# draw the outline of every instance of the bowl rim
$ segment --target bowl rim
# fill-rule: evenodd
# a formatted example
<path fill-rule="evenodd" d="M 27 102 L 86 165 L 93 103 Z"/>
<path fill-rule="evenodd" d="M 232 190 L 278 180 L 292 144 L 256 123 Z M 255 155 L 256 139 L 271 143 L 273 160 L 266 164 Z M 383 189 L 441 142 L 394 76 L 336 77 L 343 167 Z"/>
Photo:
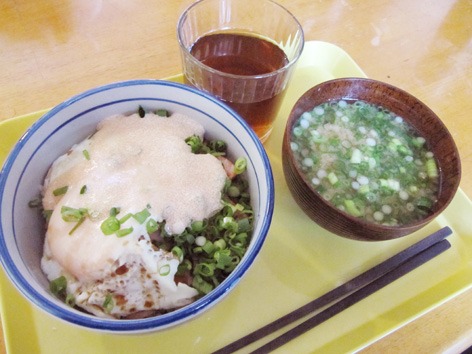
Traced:
<path fill-rule="evenodd" d="M 262 223 L 259 234 L 254 244 L 247 252 L 238 266 L 221 284 L 208 294 L 186 306 L 162 315 L 136 320 L 107 319 L 59 306 L 53 297 L 49 298 L 42 295 L 23 276 L 9 252 L 4 238 L 12 236 L 5 235 L 1 224 L 0 227 L 0 261 L 6 274 L 17 290 L 33 304 L 48 313 L 63 321 L 89 329 L 115 333 L 126 333 L 155 331 L 176 325 L 182 322 L 193 318 L 211 305 L 216 303 L 232 290 L 253 263 L 265 240 L 270 227 L 274 208 L 274 184 L 273 173 L 267 153 L 257 136 L 249 126 L 233 109 L 209 94 L 184 84 L 169 81 L 150 79 L 139 79 L 115 82 L 96 87 L 75 95 L 52 108 L 31 125 L 14 146 L 8 155 L 0 171 L 0 204 L 3 200 L 6 182 L 19 153 L 40 128 L 56 114 L 87 97 L 110 90 L 118 89 L 124 87 L 148 85 L 167 86 L 186 91 L 193 95 L 201 96 L 211 104 L 215 104 L 232 116 L 244 129 L 257 151 L 264 168 L 255 175 L 265 176 L 261 182 L 267 184 L 267 199 L 265 205 L 261 205 L 261 210 L 265 208 L 265 214 L 259 214 Z M 182 105 L 193 107 L 190 102 Z M 179 103 L 178 96 L 173 102 Z M 204 113 L 200 108 L 195 109 Z M 255 178 L 259 182 L 259 177 Z"/>
<path fill-rule="evenodd" d="M 400 230 L 417 229 L 424 226 L 433 220 L 449 205 L 458 189 L 460 184 L 461 176 L 461 162 L 459 152 L 452 136 L 445 124 L 440 118 L 431 108 L 418 98 L 405 90 L 393 85 L 379 80 L 362 77 L 344 77 L 324 81 L 312 87 L 305 92 L 298 98 L 289 114 L 284 131 L 283 146 L 289 146 L 293 127 L 300 116 L 295 114 L 298 106 L 305 98 L 311 96 L 314 92 L 319 90 L 328 85 L 332 85 L 338 82 L 345 82 L 350 84 L 361 83 L 362 85 L 371 84 L 375 84 L 383 86 L 390 90 L 396 91 L 405 96 L 417 102 L 430 116 L 434 117 L 436 121 L 452 144 L 455 156 L 457 156 L 457 178 L 452 189 L 451 196 L 439 208 L 422 219 L 412 223 L 396 226 L 391 226 L 374 223 L 363 219 L 357 218 L 344 211 L 339 209 L 330 202 L 325 200 L 311 185 L 303 172 L 297 163 L 295 163 L 291 149 L 287 149 L 290 156 L 289 160 L 290 165 L 295 168 L 298 176 L 306 187 L 313 193 L 313 197 L 322 202 L 324 206 L 337 213 L 346 219 L 363 226 L 365 228 L 373 228 L 379 231 L 384 230 L 390 232 L 394 232 Z M 331 100 L 350 99 L 357 99 L 345 93 L 343 93 Z M 365 237 L 364 240 L 375 241 L 378 239 Z M 407 119 L 408 124 L 411 126 L 410 119 Z M 404 233 L 398 236 L 398 237 L 408 235 Z M 390 237 L 384 240 L 396 238 L 396 237 Z M 417 129 L 414 125 L 413 129 Z M 323 102 L 330 101 L 330 99 Z"/>

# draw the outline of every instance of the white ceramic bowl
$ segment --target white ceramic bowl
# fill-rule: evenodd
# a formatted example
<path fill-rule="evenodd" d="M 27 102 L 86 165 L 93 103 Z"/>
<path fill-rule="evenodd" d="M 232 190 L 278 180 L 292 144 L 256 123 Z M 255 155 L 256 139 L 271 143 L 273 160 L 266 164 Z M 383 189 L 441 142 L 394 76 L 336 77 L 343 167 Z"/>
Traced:
<path fill-rule="evenodd" d="M 194 317 L 218 302 L 235 286 L 251 265 L 261 249 L 271 222 L 274 202 L 274 191 L 273 178 L 268 158 L 262 145 L 255 134 L 235 112 L 211 96 L 184 85 L 166 81 L 148 80 L 136 80 L 111 84 L 84 92 L 60 104 L 44 115 L 29 129 L 12 150 L 5 163 L 0 175 L 0 248 L 1 262 L 9 278 L 21 293 L 36 306 L 56 317 L 70 323 L 91 329 L 117 333 L 130 333 L 147 332 L 171 326 Z M 187 306 L 164 315 L 138 320 L 120 320 L 100 318 L 80 312 L 64 304 L 50 293 L 48 282 L 40 267 L 44 239 L 43 222 L 34 210 L 28 207 L 28 202 L 36 197 L 48 169 L 53 161 L 68 150 L 72 145 L 81 141 L 94 131 L 98 122 L 109 115 L 120 113 L 124 114 L 136 112 L 139 105 L 148 110 L 161 108 L 185 114 L 202 123 L 206 130 L 207 137 L 221 139 L 227 142 L 231 157 L 246 156 L 248 163 L 247 173 L 255 216 L 255 225 L 251 243 L 245 255 L 237 267 L 222 284 L 210 293 Z"/>

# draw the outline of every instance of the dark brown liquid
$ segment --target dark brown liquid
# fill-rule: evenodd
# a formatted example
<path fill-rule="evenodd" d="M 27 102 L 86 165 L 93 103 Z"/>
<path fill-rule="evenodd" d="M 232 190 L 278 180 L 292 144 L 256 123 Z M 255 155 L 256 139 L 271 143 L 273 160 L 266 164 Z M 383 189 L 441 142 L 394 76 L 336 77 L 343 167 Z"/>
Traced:
<path fill-rule="evenodd" d="M 196 41 L 191 49 L 191 54 L 205 65 L 225 73 L 248 76 L 260 75 L 270 73 L 284 67 L 288 62 L 287 55 L 276 45 L 257 37 L 232 33 L 220 33 L 205 36 Z M 285 89 L 274 96 L 261 99 L 255 97 L 254 101 L 248 103 L 233 101 L 223 100 L 243 117 L 261 138 L 270 132 L 272 125 L 281 103 Z M 268 85 L 275 85 L 275 79 Z"/>

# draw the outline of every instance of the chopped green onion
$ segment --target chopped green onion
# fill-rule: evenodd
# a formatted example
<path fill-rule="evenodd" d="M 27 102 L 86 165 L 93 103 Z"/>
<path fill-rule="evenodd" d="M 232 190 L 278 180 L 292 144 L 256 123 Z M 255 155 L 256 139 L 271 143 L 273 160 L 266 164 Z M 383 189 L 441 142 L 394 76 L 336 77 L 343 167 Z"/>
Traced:
<path fill-rule="evenodd" d="M 53 191 L 53 195 L 56 196 L 64 195 L 67 191 L 68 190 L 68 186 L 65 186 L 58 188 L 54 190 Z"/>
<path fill-rule="evenodd" d="M 211 254 L 214 250 L 215 248 L 212 242 L 207 240 L 203 246 L 202 245 L 202 249 L 208 254 Z"/>
<path fill-rule="evenodd" d="M 129 218 L 133 217 L 133 214 L 131 213 L 129 213 L 127 214 L 121 218 L 119 219 L 119 223 L 122 224 L 126 222 Z"/>
<path fill-rule="evenodd" d="M 112 207 L 109 212 L 109 216 L 116 217 L 120 212 L 121 211 L 119 207 Z"/>
<path fill-rule="evenodd" d="M 425 164 L 426 164 L 426 171 L 429 178 L 437 178 L 438 176 L 438 170 L 436 162 L 434 158 L 431 158 L 427 160 Z"/>
<path fill-rule="evenodd" d="M 67 222 L 78 222 L 88 214 L 87 209 L 81 208 L 78 209 L 65 206 L 61 206 L 61 211 L 62 219 Z"/>
<path fill-rule="evenodd" d="M 167 117 L 169 116 L 169 112 L 167 110 L 163 109 L 159 109 L 154 113 L 157 115 L 163 117 Z"/>
<path fill-rule="evenodd" d="M 198 263 L 195 268 L 194 273 L 205 277 L 209 277 L 213 276 L 215 268 L 215 265 L 211 263 L 205 263 L 201 262 L 203 263 Z"/>
<path fill-rule="evenodd" d="M 106 235 L 110 235 L 114 233 L 120 229 L 120 222 L 116 217 L 112 216 L 110 216 L 102 222 L 101 227 L 100 225 L 102 232 Z"/>
<path fill-rule="evenodd" d="M 90 160 L 90 155 L 88 151 L 89 150 L 84 149 L 82 152 L 86 160 Z"/>
<path fill-rule="evenodd" d="M 182 263 L 184 254 L 181 248 L 177 246 L 174 246 L 171 251 L 173 255 L 174 254 L 178 259 L 180 263 L 181 261 Z"/>
<path fill-rule="evenodd" d="M 215 249 L 217 249 L 221 250 L 226 248 L 226 241 L 223 239 L 219 239 L 215 241 L 214 244 Z"/>
<path fill-rule="evenodd" d="M 85 185 L 83 185 L 80 190 L 80 194 L 82 195 L 86 193 L 87 189 L 87 186 Z"/>
<path fill-rule="evenodd" d="M 170 274 L 170 265 L 168 264 L 166 264 L 162 266 L 159 269 L 159 275 L 164 276 L 166 276 Z"/>
<path fill-rule="evenodd" d="M 107 294 L 105 299 L 102 305 L 103 308 L 106 313 L 110 313 L 112 310 L 114 306 L 114 303 L 113 298 L 111 294 Z"/>
<path fill-rule="evenodd" d="M 217 153 L 224 154 L 225 154 L 227 147 L 227 145 L 224 141 L 220 140 L 213 140 L 209 142 L 209 147 L 213 154 Z"/>
<path fill-rule="evenodd" d="M 43 210 L 42 213 L 43 216 L 47 223 L 48 223 L 52 214 L 53 210 Z"/>
<path fill-rule="evenodd" d="M 130 228 L 120 229 L 115 232 L 115 233 L 117 237 L 123 237 L 128 235 L 133 232 L 133 227 L 128 227 Z"/>
<path fill-rule="evenodd" d="M 65 293 L 67 286 L 67 280 L 64 275 L 59 277 L 50 282 L 50 291 L 56 296 L 63 296 Z"/>
<path fill-rule="evenodd" d="M 223 270 L 233 265 L 233 261 L 232 259 L 231 252 L 228 248 L 224 250 L 219 250 L 215 252 L 214 257 L 217 262 L 216 264 L 216 268 L 223 269 Z"/>
<path fill-rule="evenodd" d="M 345 200 L 344 203 L 347 212 L 352 215 L 356 217 L 358 217 L 362 216 L 362 215 L 361 211 L 360 211 L 352 200 Z"/>
<path fill-rule="evenodd" d="M 28 202 L 28 206 L 31 208 L 36 208 L 41 206 L 42 205 L 42 201 L 40 197 L 33 199 Z"/>
<path fill-rule="evenodd" d="M 203 294 L 207 294 L 214 289 L 214 286 L 208 282 L 203 279 L 202 276 L 198 275 L 194 276 L 192 283 L 192 287 L 193 287 Z"/>
<path fill-rule="evenodd" d="M 136 213 L 132 216 L 137 220 L 139 224 L 143 224 L 150 215 L 151 215 L 148 209 L 146 208 L 141 211 L 137 213 Z"/>
<path fill-rule="evenodd" d="M 177 273 L 178 274 L 180 275 L 185 273 L 191 270 L 192 268 L 192 262 L 188 259 L 183 259 L 183 261 L 179 264 L 178 268 Z"/>
<path fill-rule="evenodd" d="M 228 195 L 233 198 L 239 197 L 241 193 L 240 192 L 239 188 L 237 186 L 231 185 L 227 190 Z"/>
<path fill-rule="evenodd" d="M 65 302 L 68 306 L 73 307 L 75 306 L 75 298 L 73 294 L 67 294 L 66 299 L 65 297 Z"/>
<path fill-rule="evenodd" d="M 146 226 L 146 230 L 148 234 L 151 234 L 157 231 L 159 227 L 158 223 L 153 219 L 151 218 L 147 221 Z"/>
<path fill-rule="evenodd" d="M 140 118 L 144 118 L 146 113 L 144 109 L 141 105 L 139 105 L 138 110 L 138 114 Z"/>
<path fill-rule="evenodd" d="M 433 203 L 431 200 L 425 197 L 422 197 L 418 199 L 417 204 L 416 204 L 419 209 L 429 212 L 431 210 Z"/>
<path fill-rule="evenodd" d="M 203 231 L 205 229 L 205 225 L 206 226 L 204 221 L 193 221 L 191 224 L 191 231 L 195 233 L 199 233 Z"/>
<path fill-rule="evenodd" d="M 85 217 L 82 217 L 69 232 L 68 234 L 71 235 L 75 232 L 78 227 L 85 221 Z"/>
<path fill-rule="evenodd" d="M 335 185 L 339 180 L 338 178 L 334 172 L 330 172 L 327 177 L 328 177 L 328 179 L 331 184 L 331 185 Z"/>
<path fill-rule="evenodd" d="M 187 138 L 185 141 L 191 148 L 192 153 L 198 153 L 202 147 L 203 145 L 202 139 L 198 136 L 197 135 L 193 135 L 193 136 Z"/>
<path fill-rule="evenodd" d="M 252 227 L 250 219 L 247 217 L 240 219 L 237 222 L 238 226 L 237 228 L 238 232 L 246 232 L 250 231 Z"/>
<path fill-rule="evenodd" d="M 243 157 L 241 157 L 237 159 L 234 164 L 234 173 L 236 174 L 240 174 L 244 172 L 246 170 L 247 166 L 247 162 L 245 158 Z"/>
<path fill-rule="evenodd" d="M 238 229 L 238 224 L 233 217 L 227 216 L 222 219 L 220 223 L 220 227 L 221 227 L 224 229 L 234 231 L 236 232 Z"/>

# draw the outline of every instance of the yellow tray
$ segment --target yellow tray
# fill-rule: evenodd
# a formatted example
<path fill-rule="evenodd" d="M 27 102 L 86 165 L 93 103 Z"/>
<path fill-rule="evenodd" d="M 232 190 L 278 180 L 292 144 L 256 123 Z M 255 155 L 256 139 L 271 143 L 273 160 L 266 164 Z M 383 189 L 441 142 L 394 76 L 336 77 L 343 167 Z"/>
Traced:
<path fill-rule="evenodd" d="M 307 42 L 305 49 L 288 92 L 278 121 L 266 146 L 273 168 L 276 191 L 275 210 L 271 229 L 259 257 L 237 287 L 221 302 L 192 321 L 160 332 L 142 335 L 115 335 L 90 332 L 55 319 L 29 304 L 16 290 L 6 278 L 4 272 L 0 272 L 0 308 L 8 353 L 158 353 L 205 353 L 215 350 L 306 303 L 385 259 L 443 226 L 449 225 L 454 233 L 449 238 L 452 248 L 433 260 L 284 346 L 280 352 L 305 353 L 350 352 L 362 348 L 469 288 L 472 282 L 472 204 L 461 190 L 444 213 L 428 226 L 409 236 L 397 240 L 374 243 L 367 243 L 349 240 L 332 235 L 311 222 L 294 202 L 286 186 L 282 171 L 281 156 L 281 144 L 285 120 L 295 100 L 310 87 L 322 81 L 343 76 L 365 76 L 363 72 L 345 52 L 332 44 L 321 42 Z M 13 145 L 27 128 L 45 112 L 37 112 L 0 123 L 0 162 L 4 159 Z M 169 79 L 179 81 L 181 77 L 177 76 Z"/>

